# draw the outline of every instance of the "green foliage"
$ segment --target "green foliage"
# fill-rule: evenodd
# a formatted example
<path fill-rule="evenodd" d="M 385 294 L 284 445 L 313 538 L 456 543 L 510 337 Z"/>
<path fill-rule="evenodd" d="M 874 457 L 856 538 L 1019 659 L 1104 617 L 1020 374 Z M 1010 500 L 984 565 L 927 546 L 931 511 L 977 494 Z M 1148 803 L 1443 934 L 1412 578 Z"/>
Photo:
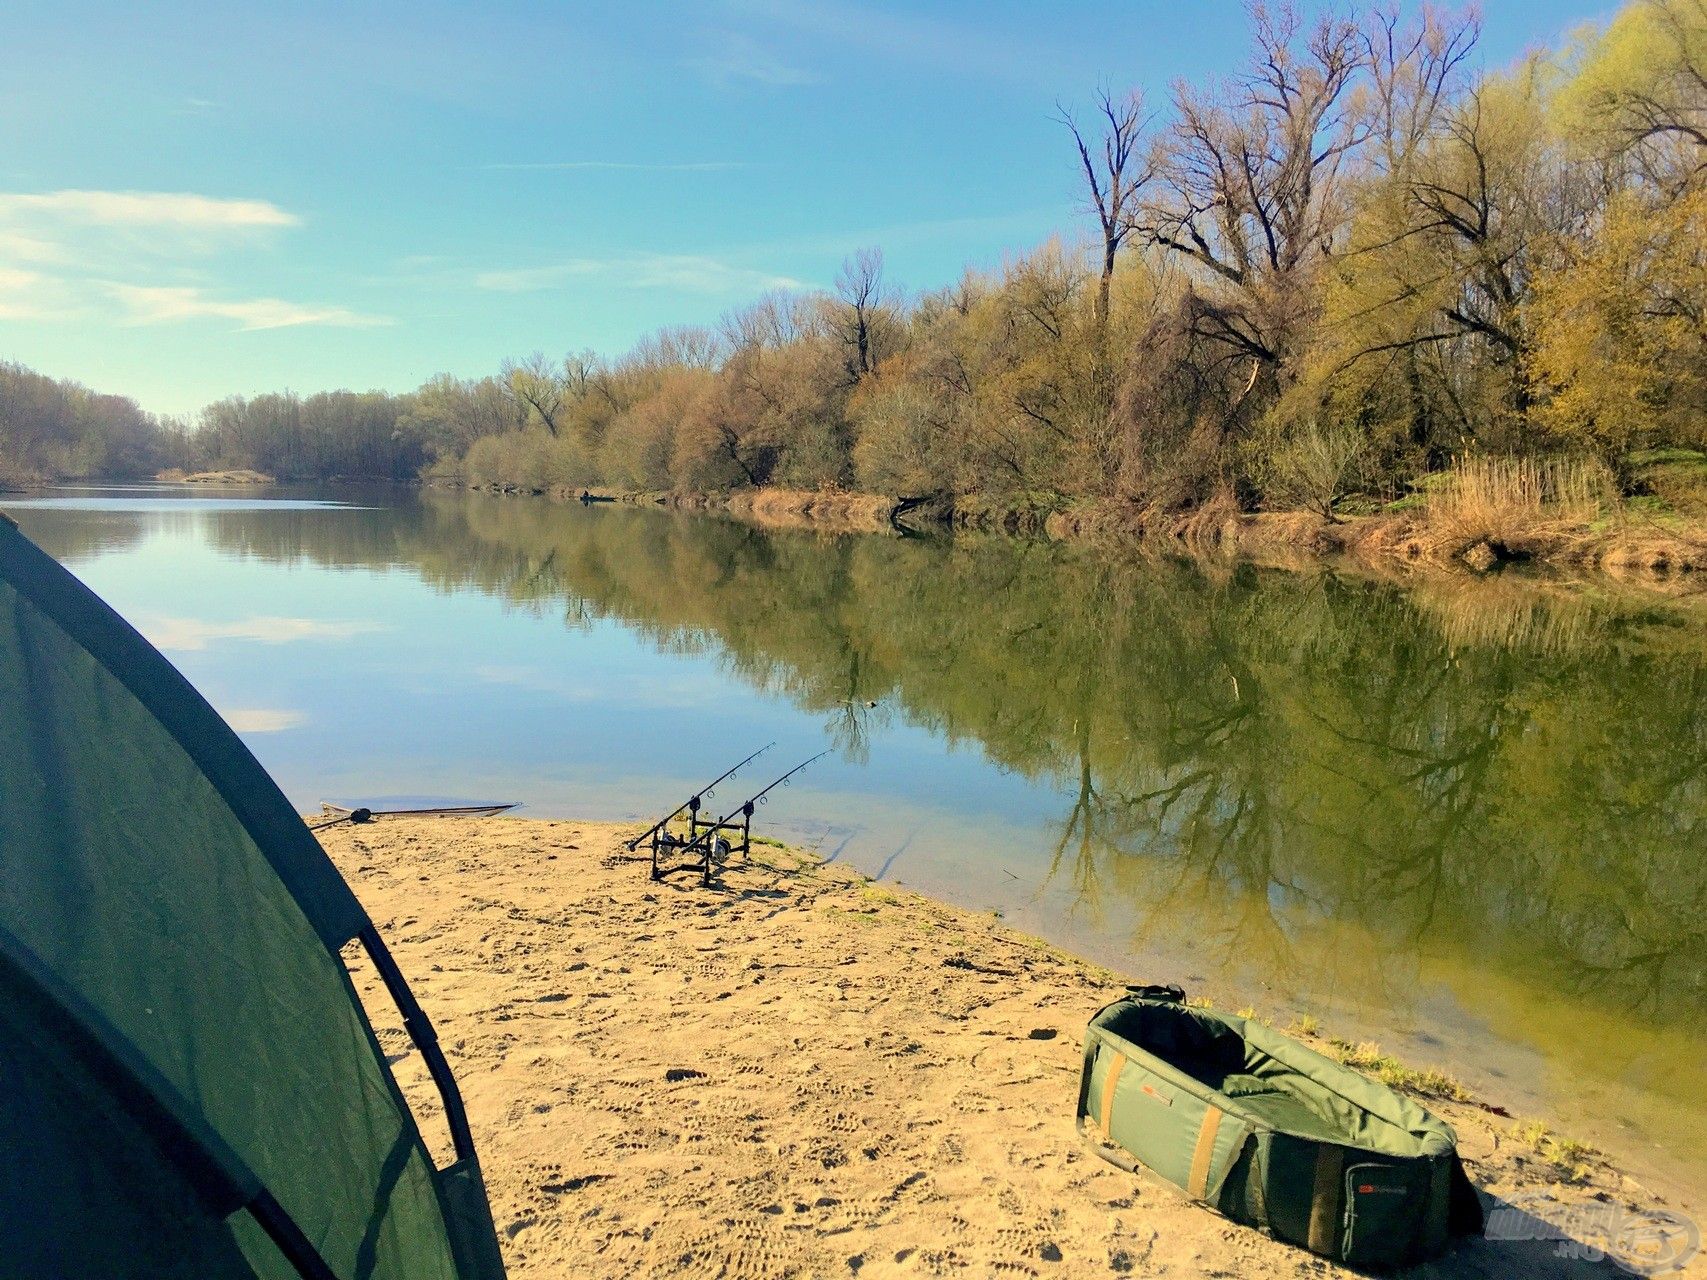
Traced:
<path fill-rule="evenodd" d="M 338 391 L 300 397 L 292 393 L 230 398 L 206 407 L 191 441 L 204 467 L 247 468 L 287 480 L 338 478 L 405 479 L 416 476 L 430 456 L 422 436 L 401 426 L 408 411 L 408 400 L 381 392 Z"/>
<path fill-rule="evenodd" d="M 1347 422 L 1327 427 L 1314 420 L 1289 428 L 1269 423 L 1244 446 L 1250 457 L 1249 470 L 1266 506 L 1276 509 L 1311 511 L 1333 520 L 1336 504 L 1356 486 L 1356 465 L 1368 447 L 1367 435 Z"/>
<path fill-rule="evenodd" d="M 1529 310 L 1535 337 L 1530 374 L 1547 394 L 1534 415 L 1549 435 L 1615 460 L 1634 448 L 1664 443 L 1696 445 L 1707 442 L 1707 189 L 1658 204 L 1631 192 L 1610 203 L 1595 237 L 1565 249 L 1561 268 L 1538 283 Z"/>
<path fill-rule="evenodd" d="M 1231 80 L 1176 86 L 1172 104 L 1145 126 L 1132 119 L 1120 153 L 1148 157 L 1122 188 L 1121 225 L 1092 243 L 1057 239 L 948 287 L 910 298 L 888 281 L 878 249 L 850 255 L 827 293 L 771 294 L 726 315 L 717 329 L 665 328 L 614 360 L 586 352 L 508 360 L 486 378 L 435 377 L 410 394 L 266 395 L 208 405 L 193 432 L 150 419 L 129 402 L 0 368 L 0 455 L 10 477 L 144 474 L 161 463 L 247 467 L 288 478 L 432 474 L 527 490 L 578 486 L 718 492 L 765 486 L 981 497 L 996 504 L 1044 493 L 1053 505 L 1115 501 L 1180 512 L 1207 504 L 1304 508 L 1327 518 L 1400 500 L 1409 481 L 1474 455 L 1594 454 L 1621 472 L 1628 451 L 1707 443 L 1707 0 L 1631 0 L 1611 21 L 1495 75 L 1473 72 L 1474 22 L 1426 6 L 1406 21 L 1382 5 L 1305 17 L 1289 7 L 1251 9 L 1251 55 Z"/>
<path fill-rule="evenodd" d="M 944 426 L 939 405 L 924 389 L 911 381 L 897 380 L 894 386 L 885 385 L 865 393 L 853 406 L 851 415 L 856 434 L 852 460 L 858 484 L 863 489 L 878 493 L 919 494 L 941 486 L 944 474 L 940 453 Z"/>
<path fill-rule="evenodd" d="M 1517 1121 L 1508 1130 L 1509 1136 L 1518 1142 L 1531 1148 L 1567 1181 L 1581 1181 L 1592 1172 L 1592 1164 L 1599 1154 L 1592 1146 L 1577 1140 L 1553 1134 L 1545 1125 L 1537 1121 Z"/>
<path fill-rule="evenodd" d="M 1707 455 L 1692 450 L 1667 449 L 1634 453 L 1629 460 L 1633 488 L 1649 497 L 1664 510 L 1695 519 L 1707 518 Z"/>

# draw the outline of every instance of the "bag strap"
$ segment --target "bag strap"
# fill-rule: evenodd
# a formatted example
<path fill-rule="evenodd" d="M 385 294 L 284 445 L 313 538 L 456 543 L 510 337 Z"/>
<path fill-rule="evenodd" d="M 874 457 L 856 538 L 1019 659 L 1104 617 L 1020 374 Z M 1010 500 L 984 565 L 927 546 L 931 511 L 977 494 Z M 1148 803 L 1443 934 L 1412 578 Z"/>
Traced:
<path fill-rule="evenodd" d="M 1338 1257 L 1345 1217 L 1344 1188 L 1345 1148 L 1325 1143 L 1317 1147 L 1314 1169 L 1307 1242 L 1307 1248 L 1323 1256 Z"/>

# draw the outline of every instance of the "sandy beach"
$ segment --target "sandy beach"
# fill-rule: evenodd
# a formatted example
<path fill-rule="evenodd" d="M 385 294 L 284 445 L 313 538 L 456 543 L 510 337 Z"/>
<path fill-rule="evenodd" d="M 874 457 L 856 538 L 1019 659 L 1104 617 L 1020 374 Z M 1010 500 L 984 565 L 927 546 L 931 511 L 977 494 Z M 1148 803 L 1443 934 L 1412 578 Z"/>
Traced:
<path fill-rule="evenodd" d="M 752 864 L 733 863 L 711 888 L 686 874 L 658 884 L 620 842 L 631 828 L 569 821 L 425 819 L 328 828 L 320 837 L 385 935 L 438 1029 L 465 1093 L 510 1274 L 520 1280 L 561 1277 L 1202 1276 L 1256 1277 L 1340 1274 L 1340 1268 L 1194 1206 L 1160 1179 L 1113 1170 L 1079 1143 L 1073 1118 L 1084 1022 L 1132 981 L 1167 975 L 1115 975 L 1008 930 L 995 918 L 949 907 L 776 846 L 756 846 Z M 1516 1124 L 1470 1103 L 1427 1101 L 1456 1128 L 1472 1181 L 1496 1198 L 1551 1191 L 1563 1204 L 1642 1211 L 1661 1204 L 1632 1171 L 1583 1155 L 1569 1173 Z M 1478 1240 L 1408 1275 L 1493 1277 L 1623 1275 L 1605 1263 L 1560 1256 L 1555 1242 Z M 426 1072 L 368 978 L 357 981 L 437 1155 L 447 1147 Z M 1707 1275 L 1698 1259 L 1677 1275 Z"/>

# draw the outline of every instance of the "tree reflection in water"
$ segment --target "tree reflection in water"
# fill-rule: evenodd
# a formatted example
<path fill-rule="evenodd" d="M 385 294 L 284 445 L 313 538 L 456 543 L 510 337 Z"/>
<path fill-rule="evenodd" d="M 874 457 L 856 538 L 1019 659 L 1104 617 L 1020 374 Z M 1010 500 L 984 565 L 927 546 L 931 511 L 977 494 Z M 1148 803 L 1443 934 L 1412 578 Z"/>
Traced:
<path fill-rule="evenodd" d="M 1408 988 L 1426 962 L 1450 955 L 1467 982 L 1485 970 L 1699 1032 L 1707 990 L 1707 831 L 1707 633 L 1697 604 L 1594 595 L 1518 581 L 1425 583 L 1414 591 L 1337 573 L 1203 565 L 1003 538 L 910 539 L 774 534 L 715 517 L 427 492 L 417 504 L 325 519 L 213 520 L 214 540 L 244 554 L 346 565 L 404 563 L 447 591 L 472 587 L 577 624 L 613 616 L 669 651 L 715 654 L 735 676 L 819 714 L 838 749 L 862 759 L 872 726 L 897 716 L 1065 794 L 1049 873 L 1089 910 L 1129 920 L 1134 946 L 1187 932 L 1211 966 L 1262 972 L 1299 990 Z"/>
<path fill-rule="evenodd" d="M 363 510 L 196 511 L 197 533 L 225 553 L 279 563 L 402 570 L 445 592 L 478 592 L 580 629 L 609 617 L 664 651 L 711 656 L 746 687 L 783 696 L 817 719 L 843 756 L 863 761 L 880 735 L 902 727 L 978 751 L 1061 805 L 1036 850 L 1047 871 L 1038 899 L 1121 936 L 1132 957 L 1151 955 L 1302 1005 L 1350 994 L 1405 1021 L 1424 988 L 1455 993 L 1461 1008 L 1586 1080 L 1640 1079 L 1649 1096 L 1703 1116 L 1692 1090 L 1707 1032 L 1707 606 L 1517 578 L 1387 584 L 1318 567 L 1301 572 L 1179 562 L 1085 547 L 972 536 L 944 539 L 775 534 L 707 516 L 394 489 Z M 30 528 L 56 555 L 76 557 L 140 539 L 138 522 L 36 510 Z M 949 809 L 965 814 L 994 799 L 956 795 Z"/>

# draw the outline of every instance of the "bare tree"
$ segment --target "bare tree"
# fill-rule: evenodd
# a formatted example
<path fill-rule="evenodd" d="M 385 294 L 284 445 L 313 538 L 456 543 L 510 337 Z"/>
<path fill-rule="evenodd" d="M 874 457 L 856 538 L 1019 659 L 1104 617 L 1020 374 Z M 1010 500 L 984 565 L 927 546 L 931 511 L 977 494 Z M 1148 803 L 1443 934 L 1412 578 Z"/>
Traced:
<path fill-rule="evenodd" d="M 640 341 L 634 352 L 642 362 L 661 367 L 674 365 L 701 370 L 715 369 L 728 354 L 728 341 L 716 330 L 701 326 L 666 326 Z"/>
<path fill-rule="evenodd" d="M 1146 125 L 1141 95 L 1135 90 L 1117 101 L 1105 88 L 1097 96 L 1097 129 L 1100 134 L 1100 156 L 1095 156 L 1074 114 L 1058 104 L 1057 117 L 1073 135 L 1086 181 L 1090 209 L 1098 219 L 1102 237 L 1102 262 L 1097 298 L 1098 327 L 1106 327 L 1109 312 L 1111 284 L 1120 250 L 1134 228 L 1134 215 L 1142 192 L 1155 175 L 1155 164 L 1139 164 L 1136 154 Z"/>
<path fill-rule="evenodd" d="M 877 363 L 875 329 L 878 314 L 885 300 L 882 277 L 884 263 L 881 249 L 864 247 L 844 261 L 836 279 L 836 294 L 845 307 L 842 319 L 843 338 L 849 350 L 847 365 L 850 381 L 857 382 L 874 372 Z"/>
<path fill-rule="evenodd" d="M 1141 202 L 1135 228 L 1146 241 L 1187 258 L 1224 289 L 1220 296 L 1203 295 L 1189 314 L 1197 335 L 1253 362 L 1253 372 L 1284 367 L 1307 314 L 1309 270 L 1330 248 L 1347 215 L 1340 173 L 1347 156 L 1370 136 L 1370 126 L 1353 106 L 1351 89 L 1367 57 L 1359 29 L 1347 19 L 1326 13 L 1308 31 L 1290 5 L 1275 11 L 1252 4 L 1255 50 L 1246 73 L 1215 91 L 1203 94 L 1182 85 L 1175 89 L 1176 120 L 1158 167 L 1156 195 Z"/>
<path fill-rule="evenodd" d="M 1313 317 L 1314 285 L 1320 267 L 1340 252 L 1351 211 L 1350 182 L 1360 165 L 1391 170 L 1403 167 L 1434 135 L 1479 30 L 1473 17 L 1450 17 L 1427 5 L 1412 25 L 1402 26 L 1393 8 L 1378 9 L 1364 27 L 1329 11 L 1308 26 L 1290 4 L 1274 9 L 1257 2 L 1250 6 L 1255 48 L 1246 72 L 1215 91 L 1202 94 L 1182 85 L 1174 91 L 1177 117 L 1157 173 L 1155 196 L 1142 200 L 1135 224 L 1138 235 L 1192 263 L 1209 287 L 1196 289 L 1186 312 L 1192 333 L 1236 359 L 1251 361 L 1249 374 L 1238 379 L 1248 393 L 1264 372 L 1283 377 Z"/>
<path fill-rule="evenodd" d="M 1413 23 L 1404 25 L 1394 4 L 1373 10 L 1362 33 L 1369 76 L 1369 108 L 1377 155 L 1373 163 L 1386 174 L 1399 173 L 1421 152 L 1448 111 L 1454 94 L 1462 89 L 1467 63 L 1479 40 L 1482 25 L 1474 11 L 1453 16 L 1425 2 Z"/>
<path fill-rule="evenodd" d="M 516 402 L 519 414 L 524 418 L 535 415 L 553 437 L 559 436 L 559 420 L 565 406 L 567 388 L 565 375 L 541 352 L 536 352 L 520 362 L 506 358 L 501 367 L 503 385 L 508 395 Z"/>
<path fill-rule="evenodd" d="M 719 325 L 724 344 L 731 354 L 753 349 L 771 349 L 783 347 L 808 335 L 814 328 L 813 318 L 803 299 L 798 295 L 782 291 L 773 291 L 763 295 L 751 304 L 725 313 Z"/>

